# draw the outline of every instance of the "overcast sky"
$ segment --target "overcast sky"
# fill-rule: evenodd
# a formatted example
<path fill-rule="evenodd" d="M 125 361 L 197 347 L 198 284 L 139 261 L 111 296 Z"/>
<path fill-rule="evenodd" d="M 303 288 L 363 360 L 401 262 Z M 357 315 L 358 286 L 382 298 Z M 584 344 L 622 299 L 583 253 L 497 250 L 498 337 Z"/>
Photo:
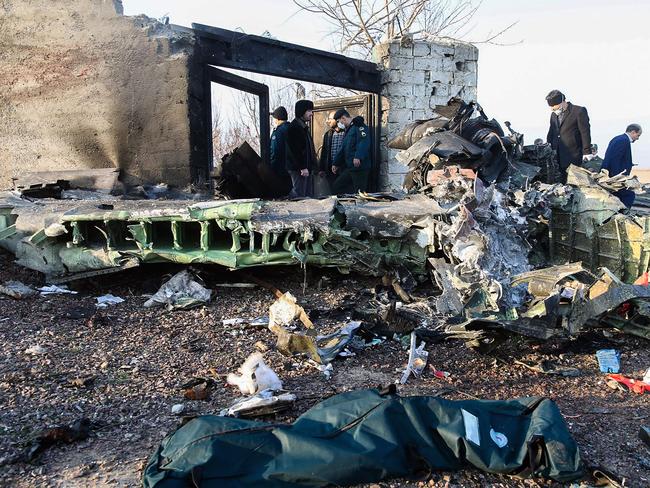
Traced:
<path fill-rule="evenodd" d="M 636 122 L 649 130 L 633 147 L 633 160 L 641 166 L 650 167 L 650 2 L 636 0 L 485 0 L 473 21 L 474 29 L 465 38 L 470 41 L 483 39 L 490 30 L 497 30 L 513 22 L 519 23 L 501 38 L 501 43 L 518 43 L 506 46 L 479 44 L 478 100 L 488 114 L 501 122 L 509 120 L 515 129 L 526 134 L 526 142 L 531 143 L 535 137 L 545 137 L 548 127 L 549 111 L 544 98 L 549 90 L 556 88 L 566 93 L 568 101 L 587 107 L 591 120 L 593 142 L 599 143 L 601 157 L 610 139 L 623 132 L 627 123 Z M 299 13 L 291 0 L 183 0 L 123 0 L 125 15 L 145 14 L 156 19 L 168 14 L 171 23 L 187 26 L 194 22 L 230 29 L 241 28 L 245 33 L 258 34 L 268 31 L 277 39 L 322 49 L 330 49 L 333 45 L 326 22 L 312 14 Z"/>

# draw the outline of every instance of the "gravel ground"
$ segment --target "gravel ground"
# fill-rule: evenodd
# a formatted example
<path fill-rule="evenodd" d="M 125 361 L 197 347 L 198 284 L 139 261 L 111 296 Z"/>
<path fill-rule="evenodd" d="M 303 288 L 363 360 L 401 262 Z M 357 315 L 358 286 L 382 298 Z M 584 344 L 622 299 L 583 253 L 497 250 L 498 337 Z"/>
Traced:
<path fill-rule="evenodd" d="M 265 316 L 275 297 L 264 288 L 215 288 L 215 298 L 210 305 L 187 311 L 144 310 L 145 294 L 156 291 L 164 270 L 152 266 L 76 285 L 79 295 L 57 295 L 20 300 L 0 297 L 0 466 L 0 486 L 139 486 L 142 467 L 161 439 L 178 425 L 180 418 L 170 412 L 173 404 L 184 403 L 186 415 L 216 413 L 240 395 L 225 383 L 225 374 L 233 372 L 255 348 L 258 341 L 270 348 L 265 357 L 289 390 L 299 396 L 294 408 L 275 419 L 289 422 L 315 404 L 334 393 L 392 383 L 399 378 L 408 356 L 399 343 L 390 340 L 350 357 L 335 360 L 333 377 L 327 382 L 321 373 L 303 362 L 286 357 L 274 350 L 275 336 L 267 329 L 222 325 L 222 319 Z M 650 364 L 649 342 L 614 333 L 593 332 L 572 341 L 532 342 L 513 335 L 495 354 L 481 354 L 456 341 L 428 347 L 430 364 L 451 374 L 448 381 L 437 379 L 430 372 L 399 389 L 403 395 L 442 395 L 448 398 L 506 399 L 532 395 L 548 396 L 558 402 L 587 464 L 603 466 L 625 480 L 625 486 L 648 486 L 650 482 L 650 452 L 637 437 L 640 426 L 650 423 L 649 397 L 608 388 L 598 370 L 594 352 L 603 347 L 614 347 L 622 352 L 622 373 L 639 377 Z M 295 269 L 256 270 L 255 275 L 295 295 L 306 309 L 327 309 L 358 298 L 361 290 L 374 287 L 377 281 L 358 276 L 346 277 L 331 271 L 312 270 L 307 277 L 307 289 L 303 295 L 303 275 Z M 85 416 L 92 421 L 89 439 L 49 449 L 30 464 L 9 461 L 43 429 L 72 422 Z M 421 486 L 558 486 L 541 480 L 522 481 L 468 469 L 460 472 L 434 473 L 429 480 L 384 482 L 372 487 Z M 552 359 L 562 365 L 581 369 L 581 377 L 569 378 L 534 373 L 514 363 L 514 359 Z M 43 277 L 15 265 L 11 255 L 0 251 L 0 283 L 14 278 L 30 284 L 42 284 Z M 208 401 L 187 401 L 180 386 L 195 377 L 213 378 L 216 382 Z M 109 292 L 124 298 L 127 302 L 96 312 L 93 298 Z M 211 271 L 210 283 L 245 282 L 243 274 Z M 320 330 L 329 330 L 343 324 L 316 320 Z M 42 355 L 24 352 L 33 345 L 46 349 Z M 91 377 L 87 386 L 73 385 L 73 380 Z"/>

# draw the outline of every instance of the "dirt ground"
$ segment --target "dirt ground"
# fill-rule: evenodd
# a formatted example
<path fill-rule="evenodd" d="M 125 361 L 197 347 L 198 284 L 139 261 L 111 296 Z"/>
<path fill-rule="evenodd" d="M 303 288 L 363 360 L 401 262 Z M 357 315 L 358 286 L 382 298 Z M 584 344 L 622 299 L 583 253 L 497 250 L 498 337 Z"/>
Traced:
<path fill-rule="evenodd" d="M 139 486 L 143 465 L 165 435 L 179 425 L 180 417 L 171 413 L 173 404 L 185 404 L 185 415 L 217 413 L 240 396 L 238 390 L 225 384 L 225 374 L 235 371 L 260 341 L 269 348 L 266 358 L 289 390 L 299 396 L 294 408 L 275 419 L 289 422 L 321 400 L 336 393 L 396 382 L 409 355 L 397 341 L 388 340 L 348 358 L 336 358 L 333 376 L 328 382 L 318 370 L 295 358 L 288 358 L 274 350 L 275 336 L 268 330 L 245 326 L 223 326 L 222 319 L 264 317 L 275 297 L 265 288 L 217 288 L 210 305 L 187 311 L 142 308 L 147 294 L 156 291 L 164 271 L 153 266 L 137 270 L 77 284 L 79 295 L 55 295 L 18 301 L 2 296 L 0 303 L 0 486 L 31 487 Z M 625 479 L 625 486 L 648 486 L 650 482 L 650 451 L 638 438 L 639 427 L 650 422 L 649 397 L 607 388 L 594 356 L 595 350 L 611 346 L 622 352 L 622 373 L 639 377 L 650 364 L 649 342 L 615 333 L 598 331 L 585 334 L 574 340 L 535 342 L 514 335 L 493 354 L 480 354 L 457 340 L 428 347 L 430 364 L 451 374 L 448 381 L 438 379 L 429 372 L 398 389 L 402 395 L 441 395 L 453 399 L 505 399 L 534 395 L 552 397 L 559 405 L 588 465 L 599 465 Z M 297 268 L 257 270 L 254 274 L 295 295 L 307 310 L 328 309 L 359 298 L 378 283 L 374 279 L 339 275 L 333 271 L 311 270 L 307 276 L 307 289 L 303 295 L 303 275 Z M 542 480 L 518 480 L 468 469 L 458 472 L 434 473 L 429 479 L 416 481 L 396 480 L 367 486 L 395 487 L 440 486 L 558 486 Z M 48 449 L 31 463 L 14 462 L 14 458 L 41 430 L 85 417 L 91 420 L 89 439 Z M 535 373 L 513 362 L 517 359 L 550 359 L 582 371 L 579 377 L 562 377 Z M 13 257 L 0 252 L 0 283 L 14 278 L 30 284 L 43 284 L 43 277 L 13 265 Z M 187 401 L 180 386 L 196 376 L 217 380 L 208 401 Z M 123 303 L 96 312 L 95 297 L 110 292 L 127 300 Z M 243 274 L 211 271 L 211 283 L 246 282 Z M 316 320 L 317 327 L 330 328 L 344 324 Z M 86 386 L 73 386 L 73 379 L 92 377 Z M 45 348 L 44 354 L 30 354 L 25 351 L 34 346 Z"/>

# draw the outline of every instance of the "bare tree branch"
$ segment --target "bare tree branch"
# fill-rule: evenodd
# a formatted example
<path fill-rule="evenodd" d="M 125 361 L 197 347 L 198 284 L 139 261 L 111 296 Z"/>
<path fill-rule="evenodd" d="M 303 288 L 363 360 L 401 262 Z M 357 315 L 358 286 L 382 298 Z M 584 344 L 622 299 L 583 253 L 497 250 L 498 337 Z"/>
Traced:
<path fill-rule="evenodd" d="M 383 40 L 391 40 L 397 36 L 396 23 L 399 27 L 400 35 L 407 32 L 417 38 L 440 37 L 453 37 L 464 40 L 474 28 L 472 21 L 484 0 L 293 0 L 299 11 L 304 11 L 318 15 L 325 19 L 331 28 L 330 34 L 338 39 L 339 51 L 365 58 L 370 58 L 373 47 Z M 472 42 L 479 43 L 499 44 L 498 40 L 517 23 L 513 23 L 505 27 L 489 33 L 486 37 Z"/>

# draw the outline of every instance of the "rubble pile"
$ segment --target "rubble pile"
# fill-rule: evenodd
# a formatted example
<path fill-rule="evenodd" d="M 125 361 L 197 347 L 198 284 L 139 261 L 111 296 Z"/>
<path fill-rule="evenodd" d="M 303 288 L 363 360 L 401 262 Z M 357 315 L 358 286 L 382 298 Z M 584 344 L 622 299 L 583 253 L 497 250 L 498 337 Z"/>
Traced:
<path fill-rule="evenodd" d="M 61 181 L 53 188 L 44 180 L 27 195 L 19 191 L 0 195 L 0 245 L 14 253 L 19 264 L 44 273 L 51 286 L 34 289 L 14 280 L 0 285 L 0 294 L 25 302 L 36 295 L 77 293 L 60 284 L 156 262 L 186 265 L 143 302 L 141 309 L 165 308 L 170 315 L 185 314 L 189 308 L 217 306 L 223 297 L 211 285 L 206 265 L 236 270 L 264 266 L 324 267 L 376 277 L 375 284 L 323 309 L 248 274 L 231 288 L 262 286 L 276 297 L 265 316 L 222 317 L 216 329 L 233 333 L 237 343 L 256 350 L 214 373 L 216 380 L 200 376 L 182 384 L 183 398 L 190 402 L 207 401 L 221 383 L 242 395 L 221 404 L 217 416 L 197 417 L 165 439 L 146 467 L 145 486 L 197 475 L 195 463 L 219 469 L 221 456 L 234 446 L 251 462 L 242 472 L 219 472 L 229 479 L 258 483 L 270 477 L 338 484 L 369 482 L 416 472 L 412 459 L 425 461 L 427 469 L 458 469 L 468 464 L 489 472 L 540 476 L 564 482 L 582 476 L 583 468 L 577 447 L 555 403 L 541 397 L 497 402 L 476 399 L 452 402 L 435 397 L 399 397 L 394 388 L 350 391 L 320 402 L 291 425 L 243 420 L 291 412 L 303 399 L 287 372 L 311 369 L 328 386 L 344 358 L 394 350 L 405 359 L 401 367 L 392 366 L 395 384 L 418 385 L 431 374 L 455 392 L 445 367 L 428 347 L 444 341 L 461 340 L 481 353 L 494 351 L 513 333 L 541 340 L 575 336 L 590 328 L 607 327 L 650 340 L 650 215 L 626 210 L 613 193 L 623 188 L 643 190 L 634 177 L 614 177 L 571 165 L 566 184 L 559 183 L 554 155 L 548 145 L 527 146 L 507 122 L 508 134 L 476 104 L 453 99 L 430 120 L 413 123 L 389 143 L 410 169 L 403 192 L 352 195 L 295 201 L 265 200 L 259 190 L 238 180 L 238 172 L 247 171 L 263 179 L 265 170 L 244 146 L 223 167 L 223 177 L 239 184 L 247 199 L 200 201 L 194 198 L 132 200 L 78 189 L 72 196 Z M 573 379 L 583 373 L 558 361 L 533 357 L 511 361 L 533 373 Z M 285 438 L 292 441 L 250 451 L 249 431 L 254 437 Z M 121 306 L 125 299 L 109 294 L 97 297 L 96 310 Z M 450 437 L 422 438 L 421 419 Z M 36 344 L 23 351 L 32 358 L 49 355 L 50 349 Z M 609 375 L 611 381 L 645 391 L 637 380 Z M 353 457 L 347 469 L 318 471 L 334 458 L 343 467 Z M 185 414 L 188 403 L 177 403 L 166 410 L 175 416 Z M 527 428 L 538 414 L 544 421 L 544 432 Z M 159 471 L 160 458 L 185 467 Z M 268 471 L 268 459 L 284 461 L 281 471 Z M 348 431 L 367 448 L 347 445 Z M 205 331 L 185 345 L 203 342 Z M 433 451 L 408 452 L 425 444 Z M 74 380 L 84 389 L 92 378 Z M 256 341 L 251 326 L 268 342 Z M 304 447 L 311 452 L 305 465 Z"/>
<path fill-rule="evenodd" d="M 0 201 L 0 245 L 15 253 L 18 263 L 46 274 L 50 282 L 62 282 L 154 262 L 221 265 L 232 269 L 283 264 L 331 267 L 389 279 L 400 305 L 375 300 L 374 312 L 384 323 L 416 307 L 415 316 L 426 315 L 428 326 L 454 334 L 496 327 L 546 339 L 559 331 L 575 333 L 553 308 L 552 313 L 538 314 L 539 301 L 556 305 L 558 298 L 550 289 L 547 297 L 531 296 L 521 278 L 533 269 L 578 262 L 593 273 L 611 275 L 629 284 L 648 271 L 650 264 L 650 216 L 628 214 L 612 192 L 625 188 L 642 191 L 635 177 L 610 177 L 571 165 L 566 185 L 556 183 L 555 155 L 548 145 L 524 146 L 522 137 L 506 121 L 508 136 L 495 119 L 489 119 L 480 105 L 452 98 L 447 105 L 437 107 L 433 118 L 406 126 L 388 145 L 401 150 L 396 157 L 411 169 L 405 181 L 406 193 L 372 194 L 299 201 L 241 200 L 124 200 L 103 193 L 92 199 L 22 198 L 19 193 L 6 194 Z M 224 165 L 225 176 L 229 167 L 259 169 L 260 161 L 247 144 L 232 154 L 247 163 Z M 426 301 L 413 304 L 409 292 L 426 281 L 434 288 Z M 582 291 L 569 297 L 574 308 L 582 303 Z M 209 300 L 209 291 L 196 284 L 203 295 L 199 301 Z M 292 338 L 275 323 L 279 337 Z M 311 356 L 318 357 L 316 344 L 311 342 Z M 251 186 L 247 194 L 261 195 Z"/>

